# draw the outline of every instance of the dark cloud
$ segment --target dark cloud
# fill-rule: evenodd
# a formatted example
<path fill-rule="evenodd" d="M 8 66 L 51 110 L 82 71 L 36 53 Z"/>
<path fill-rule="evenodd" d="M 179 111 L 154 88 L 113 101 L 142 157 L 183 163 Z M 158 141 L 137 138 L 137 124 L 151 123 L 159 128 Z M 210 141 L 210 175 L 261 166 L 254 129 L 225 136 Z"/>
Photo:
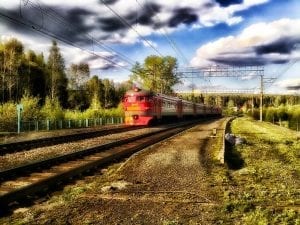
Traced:
<path fill-rule="evenodd" d="M 101 2 L 99 3 L 110 5 L 114 4 L 119 0 L 98 0 Z"/>
<path fill-rule="evenodd" d="M 126 16 L 125 14 L 124 18 L 127 24 L 133 25 L 137 23 L 144 25 L 155 26 L 155 25 L 152 19 L 156 14 L 160 11 L 161 7 L 160 5 L 153 3 L 148 3 L 143 6 L 141 6 L 138 12 L 136 10 L 129 12 Z M 107 18 L 99 18 L 98 20 L 100 29 L 107 32 L 118 31 L 123 30 L 128 26 L 117 17 L 109 17 Z"/>
<path fill-rule="evenodd" d="M 290 39 L 286 38 L 288 39 L 281 39 L 269 44 L 259 46 L 255 47 L 255 50 L 256 54 L 260 55 L 274 53 L 285 54 L 289 54 L 297 47 L 296 44 L 299 43 L 300 43 L 300 40 L 294 40 Z"/>
<path fill-rule="evenodd" d="M 107 18 L 99 18 L 98 20 L 100 28 L 101 29 L 104 31 L 108 32 L 117 31 L 121 30 L 127 27 L 124 23 L 119 20 L 119 18 L 115 17 L 111 17 Z"/>
<path fill-rule="evenodd" d="M 100 59 L 103 57 L 104 57 L 107 59 L 116 60 L 115 56 L 113 55 L 106 55 L 104 56 L 104 54 L 101 58 L 101 53 L 99 57 L 99 55 L 91 55 L 85 58 L 84 60 L 87 61 L 91 61 L 95 60 Z"/>
<path fill-rule="evenodd" d="M 242 58 L 238 56 L 234 57 L 219 57 L 208 59 L 218 64 L 223 64 L 233 66 L 261 66 L 266 64 L 269 62 L 265 59 L 260 58 L 256 57 L 246 57 Z"/>
<path fill-rule="evenodd" d="M 284 64 L 290 61 L 287 59 L 273 59 L 269 58 L 269 59 L 261 57 L 246 57 L 236 56 L 228 57 L 224 57 L 218 56 L 220 57 L 217 57 L 209 59 L 211 61 L 218 64 L 218 63 L 233 66 L 261 66 L 269 64 Z"/>
<path fill-rule="evenodd" d="M 252 66 L 272 64 L 285 64 L 291 60 L 288 58 L 282 57 L 280 58 L 276 57 L 272 57 L 272 55 L 267 55 L 274 53 L 290 55 L 292 51 L 299 47 L 300 40 L 295 38 L 282 38 L 280 39 L 268 44 L 252 47 L 247 48 L 240 52 L 224 52 L 213 58 L 209 59 L 211 61 L 215 63 L 219 63 L 234 66 Z M 254 57 L 250 56 L 251 57 L 246 56 L 253 53 L 257 54 Z"/>
<path fill-rule="evenodd" d="M 222 7 L 227 7 L 234 4 L 239 4 L 243 3 L 243 0 L 214 0 Z"/>
<path fill-rule="evenodd" d="M 17 9 L 13 10 L 9 10 L 2 8 L 0 8 L 0 13 L 2 14 L 1 18 L 1 22 L 11 29 L 19 33 L 33 35 L 34 33 L 34 29 L 40 29 L 43 25 L 42 19 L 38 19 L 34 22 L 32 22 L 28 23 L 29 19 L 25 19 L 24 16 L 24 11 L 22 10 Z M 37 15 L 36 14 L 37 18 L 42 18 L 41 14 Z M 32 29 L 29 28 L 34 28 Z"/>
<path fill-rule="evenodd" d="M 33 35 L 34 30 L 41 31 L 45 33 L 48 33 L 52 36 L 66 41 L 70 43 L 83 44 L 91 44 L 86 35 L 90 31 L 96 27 L 93 25 L 86 25 L 84 22 L 87 17 L 93 14 L 93 13 L 85 9 L 78 8 L 68 9 L 68 10 L 60 8 L 45 6 L 29 5 L 29 4 L 22 7 L 21 10 L 18 8 L 10 10 L 0 9 L 1 13 L 11 17 L 17 21 L 21 21 L 28 26 L 21 25 L 20 23 L 12 23 L 8 20 L 4 21 L 8 27 L 19 33 Z M 28 29 L 29 27 L 34 29 Z"/>
<path fill-rule="evenodd" d="M 149 25 L 153 24 L 153 22 L 152 18 L 159 12 L 160 12 L 161 6 L 157 4 L 153 3 L 147 3 L 143 6 L 141 6 L 141 8 L 138 12 L 134 11 L 125 16 L 125 19 L 131 24 L 139 23 L 140 24 L 145 25 Z"/>
<path fill-rule="evenodd" d="M 288 90 L 296 90 L 294 91 L 299 90 L 300 90 L 300 84 L 298 85 L 294 85 L 286 86 L 285 88 Z"/>
<path fill-rule="evenodd" d="M 119 66 L 117 66 L 117 61 L 114 65 L 114 63 L 107 62 L 107 63 L 103 65 L 99 65 L 98 67 L 94 67 L 93 69 L 100 70 L 108 70 L 116 68 L 119 68 Z"/>
<path fill-rule="evenodd" d="M 198 19 L 198 17 L 194 12 L 192 8 L 179 8 L 181 9 L 176 9 L 174 12 L 174 14 L 170 20 L 168 25 L 171 27 L 175 27 L 181 24 L 182 23 L 186 24 L 190 24 L 196 22 Z"/>
<path fill-rule="evenodd" d="M 198 16 L 193 12 L 193 9 L 189 8 L 179 8 L 181 9 L 176 9 L 174 12 L 174 14 L 170 20 L 168 25 L 171 27 L 175 27 L 181 24 L 182 23 L 186 24 L 190 24 L 197 21 L 198 20 Z"/>
<path fill-rule="evenodd" d="M 290 61 L 289 59 L 277 59 L 273 60 L 270 60 L 272 64 L 284 64 Z"/>

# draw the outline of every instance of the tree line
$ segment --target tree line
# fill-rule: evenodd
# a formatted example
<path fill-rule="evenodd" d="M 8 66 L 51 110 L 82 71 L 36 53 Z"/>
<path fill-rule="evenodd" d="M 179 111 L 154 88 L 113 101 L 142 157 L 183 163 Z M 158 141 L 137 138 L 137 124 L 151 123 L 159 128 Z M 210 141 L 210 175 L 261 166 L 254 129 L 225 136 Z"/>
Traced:
<path fill-rule="evenodd" d="M 24 113 L 29 119 L 48 118 L 54 119 L 67 117 L 69 118 L 99 116 L 105 114 L 102 109 L 117 109 L 118 106 L 125 92 L 132 87 L 134 83 L 141 87 L 158 93 L 169 94 L 174 94 L 172 87 L 176 84 L 180 83 L 179 75 L 176 71 L 178 64 L 176 58 L 170 56 L 162 57 L 153 55 L 147 56 L 143 63 L 138 63 L 134 64 L 131 70 L 130 80 L 120 83 L 115 83 L 111 80 L 107 79 L 100 79 L 97 75 L 91 76 L 91 72 L 88 64 L 83 62 L 79 63 L 72 63 L 67 69 L 63 57 L 56 41 L 52 41 L 52 45 L 49 50 L 47 60 L 42 53 L 37 53 L 31 50 L 25 51 L 22 43 L 16 39 L 13 38 L 0 44 L 0 111 L 1 119 L 15 121 L 15 104 L 20 103 L 25 104 L 30 111 Z M 217 105 L 222 107 L 225 114 L 229 115 L 235 113 L 235 111 L 254 112 L 259 107 L 260 99 L 258 95 L 240 94 L 235 95 L 200 93 L 202 94 L 184 93 L 180 93 L 179 97 L 195 102 L 210 105 Z M 291 95 L 264 95 L 264 118 L 275 121 L 287 117 L 277 116 L 282 114 L 271 113 L 278 107 L 296 105 L 293 109 L 298 109 L 300 104 L 300 97 Z M 122 117 L 122 109 L 120 106 L 117 111 L 113 111 L 113 115 L 118 114 Z M 290 115 L 294 115 L 293 110 L 289 109 Z"/>
<path fill-rule="evenodd" d="M 24 95 L 35 97 L 39 97 L 39 104 L 43 105 L 48 97 L 52 101 L 58 101 L 63 108 L 84 110 L 90 107 L 93 99 L 97 99 L 101 107 L 106 108 L 116 107 L 120 101 L 125 91 L 131 86 L 131 82 L 126 82 L 119 84 L 114 83 L 111 79 L 101 79 L 97 76 L 90 76 L 90 69 L 88 63 L 71 64 L 69 68 L 66 68 L 64 59 L 56 41 L 52 41 L 52 45 L 49 51 L 49 55 L 46 60 L 43 53 L 37 53 L 31 50 L 25 51 L 22 43 L 16 39 L 13 38 L 0 44 L 0 101 L 2 104 L 10 101 L 19 102 Z"/>

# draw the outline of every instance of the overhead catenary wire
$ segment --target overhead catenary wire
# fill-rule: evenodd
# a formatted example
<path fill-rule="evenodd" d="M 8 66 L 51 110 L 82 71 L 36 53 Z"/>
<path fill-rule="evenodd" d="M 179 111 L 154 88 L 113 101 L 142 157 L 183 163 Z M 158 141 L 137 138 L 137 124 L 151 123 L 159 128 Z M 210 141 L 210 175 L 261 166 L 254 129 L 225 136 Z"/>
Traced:
<path fill-rule="evenodd" d="M 98 54 L 94 52 L 92 52 L 77 45 L 70 41 L 65 39 L 66 38 L 61 37 L 56 34 L 52 34 L 52 33 L 47 31 L 45 28 L 41 29 L 37 29 L 33 26 L 22 21 L 16 19 L 10 16 L 4 14 L 0 12 L 0 16 L 4 17 L 4 18 L 8 19 L 13 22 L 27 27 L 45 36 L 54 38 L 62 42 L 77 48 L 92 55 L 94 55 L 114 65 L 118 67 L 126 70 L 130 72 L 131 72 L 131 70 L 124 66 L 119 64 L 108 58 Z"/>
<path fill-rule="evenodd" d="M 67 19 L 61 15 L 51 8 L 46 10 L 41 7 L 40 6 L 38 1 L 36 6 L 31 0 L 26 0 L 26 5 L 30 4 L 33 8 L 35 8 L 41 12 L 42 14 L 42 18 L 45 14 L 46 15 L 53 21 L 59 23 L 57 24 L 63 25 L 65 29 L 66 28 L 71 32 L 73 31 L 69 28 L 72 27 L 75 31 L 79 29 L 77 26 L 67 21 Z M 118 57 L 132 66 L 134 65 L 135 61 L 133 60 L 109 46 L 93 37 L 90 34 L 82 35 L 92 43 L 92 47 L 94 47 L 94 42 L 96 45 L 96 43 L 103 49 L 118 56 Z M 20 7 L 20 13 L 22 12 Z M 51 14 L 54 13 L 55 15 Z"/>
<path fill-rule="evenodd" d="M 99 1 L 103 3 L 103 5 L 104 5 L 113 13 L 115 14 L 122 23 L 131 29 L 142 39 L 156 52 L 159 56 L 163 57 L 163 53 L 162 55 L 155 46 L 148 40 L 144 37 L 129 23 L 121 16 L 111 7 L 103 0 L 101 0 Z"/>
<path fill-rule="evenodd" d="M 187 59 L 181 50 L 177 45 L 175 41 L 171 38 L 167 30 L 163 27 L 163 33 L 161 29 L 158 30 L 166 39 L 171 47 L 174 51 L 176 55 L 183 59 L 183 61 L 187 64 L 188 64 L 188 60 Z M 137 3 L 140 7 L 145 9 L 147 6 L 147 8 L 153 12 L 159 23 L 160 22 L 161 24 L 161 21 L 159 17 L 156 13 L 152 6 L 149 4 L 147 4 L 145 8 L 138 0 L 136 0 Z M 148 3 L 148 0 L 145 1 Z"/>
<path fill-rule="evenodd" d="M 170 36 L 167 30 L 163 27 L 163 33 L 159 28 L 159 31 L 166 39 L 173 50 L 174 50 L 175 54 L 181 58 L 182 58 L 186 65 L 190 64 L 189 63 L 188 59 L 186 57 L 176 43 Z M 149 8 L 153 13 L 157 13 L 155 11 L 151 5 L 150 4 L 147 4 L 147 8 Z M 203 79 L 207 82 L 207 80 L 212 87 L 212 85 L 211 81 L 209 78 L 205 78 L 207 79 Z M 156 14 L 154 15 L 161 24 L 161 21 L 158 15 Z M 139 6 L 145 8 L 145 7 L 140 4 L 138 0 L 136 0 L 137 4 L 141 5 Z M 192 76 L 191 80 L 193 80 L 190 82 L 194 83 L 193 78 Z M 188 81 L 188 79 L 183 78 L 183 79 Z M 148 0 L 144 0 L 147 2 L 148 3 Z"/>

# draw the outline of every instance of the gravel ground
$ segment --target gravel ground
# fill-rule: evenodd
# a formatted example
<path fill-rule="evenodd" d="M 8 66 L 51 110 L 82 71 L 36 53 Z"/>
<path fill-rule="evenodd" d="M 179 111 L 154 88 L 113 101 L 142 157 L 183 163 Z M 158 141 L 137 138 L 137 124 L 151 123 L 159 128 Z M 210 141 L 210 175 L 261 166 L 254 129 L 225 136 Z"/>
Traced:
<path fill-rule="evenodd" d="M 102 144 L 106 144 L 118 140 L 135 136 L 139 134 L 143 134 L 152 131 L 160 129 L 161 128 L 144 128 L 146 129 L 141 129 L 103 136 L 95 138 L 87 139 L 79 141 L 61 144 L 53 145 L 54 146 L 36 148 L 28 151 L 19 152 L 11 154 L 7 154 L 0 157 L 0 171 L 30 163 L 44 159 L 50 158 L 61 155 L 77 151 Z"/>
<path fill-rule="evenodd" d="M 220 188 L 222 181 L 217 181 L 218 172 L 223 170 L 216 159 L 222 138 L 219 130 L 216 137 L 211 136 L 213 128 L 221 128 L 224 124 L 224 118 L 216 121 L 196 126 L 192 129 L 137 153 L 124 162 L 112 166 L 91 177 L 87 177 L 75 185 L 65 187 L 63 192 L 38 205 L 27 208 L 19 209 L 10 216 L 2 220 L 3 223 L 38 224 L 165 224 L 215 224 L 216 212 L 223 194 Z"/>
<path fill-rule="evenodd" d="M 13 133 L 15 134 L 1 134 L 0 132 L 0 144 L 9 143 L 20 141 L 34 140 L 43 138 L 60 136 L 72 134 L 82 133 L 94 131 L 98 131 L 113 128 L 121 127 L 124 125 L 103 125 L 105 126 L 92 127 L 88 128 L 68 129 L 57 130 L 47 131 L 41 131 L 35 132 L 37 131 L 26 132 L 22 132 L 19 134 Z"/>

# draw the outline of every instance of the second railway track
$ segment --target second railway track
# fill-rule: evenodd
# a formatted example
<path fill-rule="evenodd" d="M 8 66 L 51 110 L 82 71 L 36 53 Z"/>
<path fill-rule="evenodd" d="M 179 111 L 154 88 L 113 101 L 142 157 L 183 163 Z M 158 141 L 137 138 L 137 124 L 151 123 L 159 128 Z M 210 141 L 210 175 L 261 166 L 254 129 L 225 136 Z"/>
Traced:
<path fill-rule="evenodd" d="M 186 123 L 183 125 L 170 127 L 165 129 L 148 133 L 102 145 L 86 149 L 76 152 L 48 159 L 3 171 L 0 172 L 0 208 L 4 208 L 12 202 L 19 201 L 28 197 L 50 190 L 58 184 L 66 181 L 72 178 L 89 171 L 114 160 L 122 158 L 134 153 L 135 152 L 181 132 L 195 125 L 195 123 Z"/>
<path fill-rule="evenodd" d="M 118 133 L 132 130 L 144 128 L 144 126 L 137 127 L 121 126 L 122 127 L 107 128 L 99 130 L 86 132 L 82 132 L 78 133 L 59 136 L 43 138 L 32 140 L 28 140 L 9 143 L 6 143 L 0 144 L 0 155 L 3 155 L 18 152 L 30 150 L 34 148 L 35 148 L 54 145 L 63 143 L 68 142 L 81 140 L 96 137 L 105 135 Z"/>

